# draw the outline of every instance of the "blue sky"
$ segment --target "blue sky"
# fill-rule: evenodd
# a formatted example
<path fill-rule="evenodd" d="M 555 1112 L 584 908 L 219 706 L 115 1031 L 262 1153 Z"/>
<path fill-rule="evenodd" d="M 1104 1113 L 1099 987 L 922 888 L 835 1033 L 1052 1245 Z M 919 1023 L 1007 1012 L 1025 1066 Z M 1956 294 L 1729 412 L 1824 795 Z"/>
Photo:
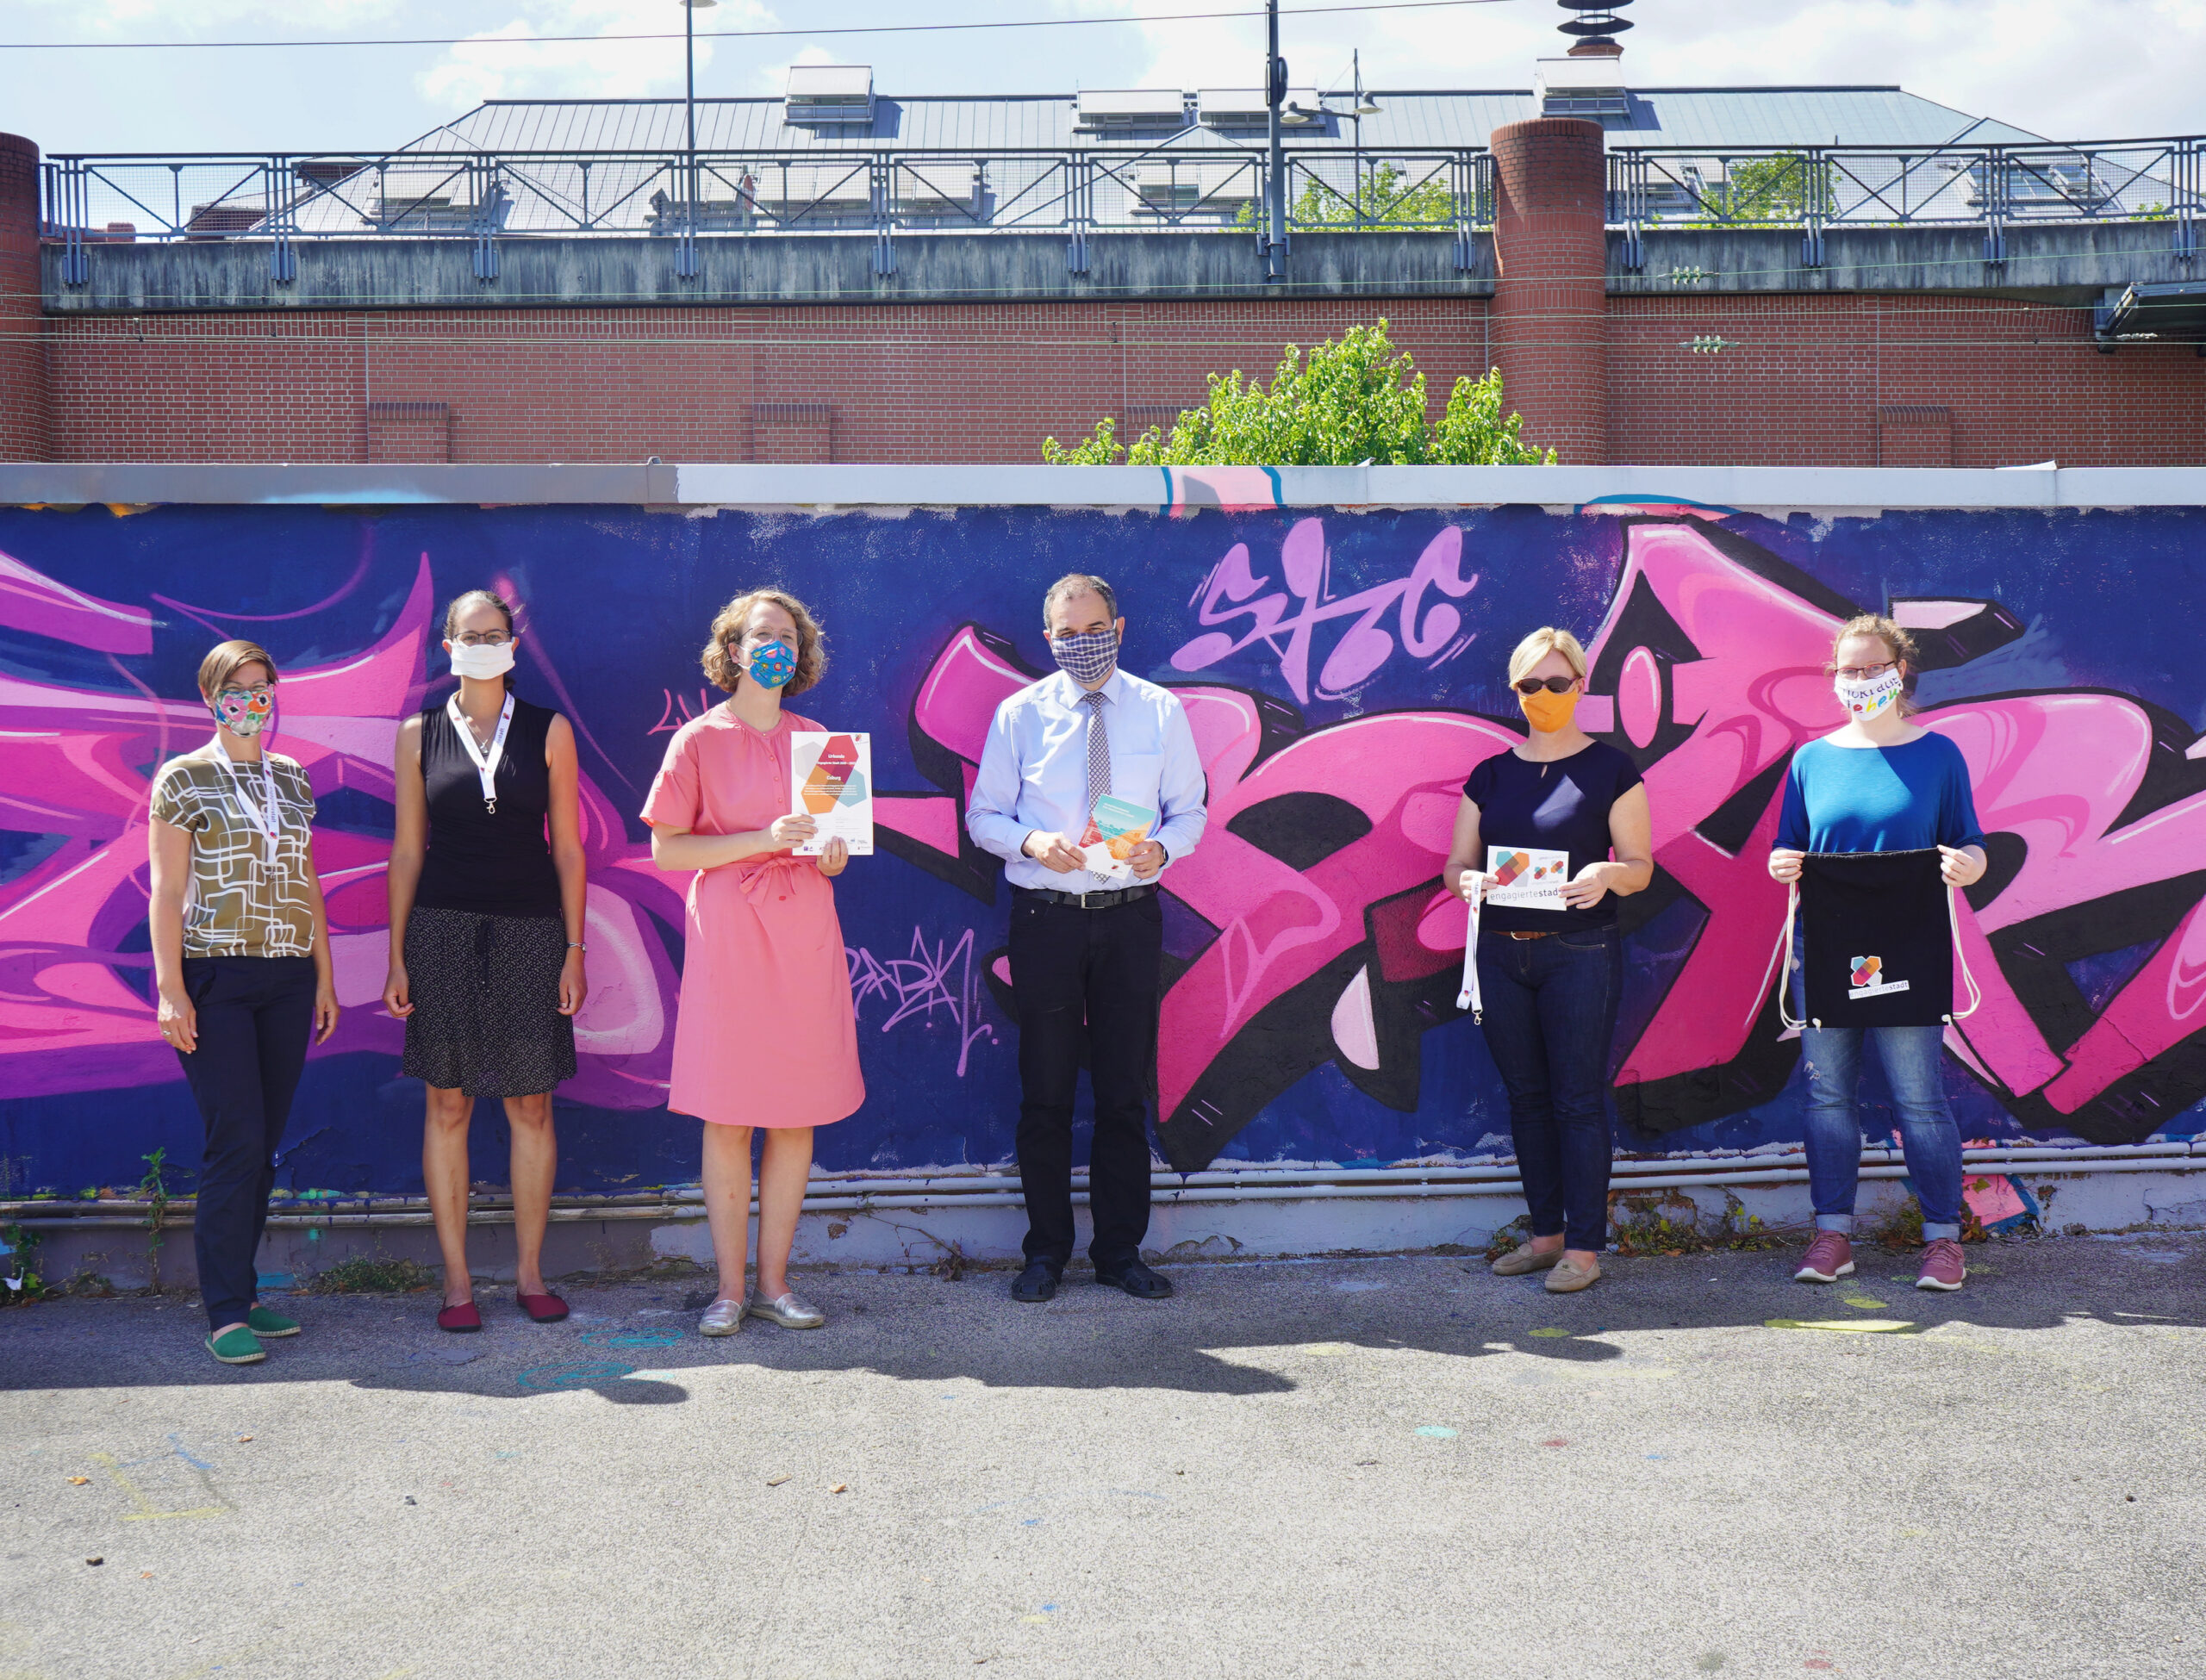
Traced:
<path fill-rule="evenodd" d="M 2206 129 L 2206 5 L 2186 0 L 1638 0 L 1625 64 L 1641 85 L 1895 82 L 1921 95 L 2057 138 L 2107 138 Z M 0 56 L 0 123 L 52 152 L 329 149 L 392 146 L 489 96 L 596 97 L 679 94 L 682 68 L 679 40 L 274 51 L 14 53 Z M 883 92 L 953 94 L 1256 82 L 1262 49 L 1260 19 L 1165 21 L 985 34 L 829 38 L 819 34 L 700 44 L 701 94 L 776 94 L 791 61 L 870 63 Z M 0 9 L 0 38 L 16 40 L 300 39 L 348 36 L 584 34 L 681 28 L 678 0 L 10 0 Z M 1352 13 L 1287 19 L 1284 45 L 1298 84 L 1335 84 L 1361 49 L 1367 84 L 1378 87 L 1524 87 L 1531 59 L 1561 46 L 1550 0 L 1503 0 L 1457 9 Z M 1040 16 L 1178 14 L 1228 9 L 1244 0 L 728 0 L 699 16 L 701 28 L 770 28 Z"/>

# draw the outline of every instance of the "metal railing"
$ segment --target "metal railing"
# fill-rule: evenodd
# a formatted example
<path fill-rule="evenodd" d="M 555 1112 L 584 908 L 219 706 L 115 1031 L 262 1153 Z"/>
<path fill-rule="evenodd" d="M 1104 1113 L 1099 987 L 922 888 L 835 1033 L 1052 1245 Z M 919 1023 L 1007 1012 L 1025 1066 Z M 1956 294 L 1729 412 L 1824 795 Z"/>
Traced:
<path fill-rule="evenodd" d="M 1897 147 L 1829 146 L 1739 148 L 1630 147 L 1612 149 L 1608 159 L 1608 221 L 1625 233 L 1625 267 L 1636 270 L 1645 261 L 1640 234 L 1649 227 L 1799 229 L 1804 266 L 1823 264 L 1825 231 L 1833 227 L 1974 226 L 1983 228 L 1985 261 L 2004 262 L 2008 227 L 2025 223 L 2116 221 L 2167 224 L 2172 252 L 2187 260 L 2196 256 L 2206 203 L 2201 191 L 2206 138 L 2179 137 L 2123 141 Z"/>
<path fill-rule="evenodd" d="M 829 233 L 871 238 L 876 271 L 894 272 L 896 236 L 918 232 L 1062 233 L 1072 272 L 1087 271 L 1089 236 L 1100 232 L 1242 230 L 1258 240 L 1268 165 L 1262 149 L 1188 131 L 1152 144 L 1038 148 L 918 149 L 885 146 L 743 152 L 404 150 L 374 158 L 356 153 L 58 156 L 44 165 L 45 236 L 60 246 L 63 284 L 86 283 L 92 248 L 105 243 L 246 241 L 266 246 L 271 279 L 290 282 L 300 241 L 441 238 L 470 242 L 477 278 L 495 279 L 502 241 L 539 237 L 643 236 L 672 240 L 677 273 L 695 274 L 698 240 Z M 1644 264 L 1643 233 L 1654 227 L 1798 228 L 1805 265 L 1821 265 L 1832 227 L 1965 225 L 1984 229 L 1985 261 L 2003 262 L 2009 227 L 2041 221 L 2165 223 L 2174 252 L 2192 258 L 2206 211 L 2206 138 L 2098 143 L 1708 148 L 1616 146 L 1607 155 L 1608 223 L 1623 233 L 1626 269 Z M 1482 147 L 1356 148 L 1330 141 L 1290 146 L 1285 160 L 1290 232 L 1406 231 L 1450 234 L 1459 270 L 1474 266 L 1476 232 L 1492 224 L 1496 193 L 1492 156 Z"/>
<path fill-rule="evenodd" d="M 249 241 L 269 246 L 271 277 L 282 284 L 295 277 L 297 242 L 402 237 L 471 240 L 478 278 L 496 277 L 500 242 L 532 237 L 662 236 L 676 241 L 677 272 L 693 273 L 698 238 L 831 233 L 871 236 L 877 271 L 894 272 L 895 235 L 919 232 L 1063 233 L 1073 271 L 1086 271 L 1087 236 L 1099 231 L 1245 231 L 1255 240 L 1268 166 L 1261 150 L 1213 141 L 1206 145 L 1099 146 L 1056 149 L 701 151 L 401 152 L 374 159 L 352 154 L 54 157 L 45 164 L 45 237 L 61 246 L 64 284 L 86 283 L 91 247 L 109 243 Z M 1286 167 L 1294 227 L 1449 233 L 1468 266 L 1473 230 L 1492 220 L 1491 160 L 1480 147 L 1352 151 L 1337 146 L 1289 153 Z"/>

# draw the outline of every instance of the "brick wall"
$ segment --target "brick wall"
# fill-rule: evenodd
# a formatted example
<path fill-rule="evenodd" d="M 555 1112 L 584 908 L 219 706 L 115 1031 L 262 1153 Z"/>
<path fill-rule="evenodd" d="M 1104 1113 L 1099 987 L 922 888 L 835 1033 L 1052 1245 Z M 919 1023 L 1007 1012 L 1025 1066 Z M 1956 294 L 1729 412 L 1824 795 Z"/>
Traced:
<path fill-rule="evenodd" d="M 1045 434 L 1069 442 L 1101 417 L 1200 400 L 1212 370 L 1268 375 L 1284 342 L 1308 345 L 1383 314 L 1425 372 L 1436 410 L 1455 377 L 1486 367 L 1494 340 L 1478 299 L 1330 301 L 279 314 L 47 318 L 44 324 L 52 456 L 59 460 L 368 460 L 371 404 L 445 404 L 444 446 L 453 461 L 830 458 L 844 461 L 1035 461 Z M 1974 296 L 1795 295 L 1779 298 L 1612 296 L 1605 305 L 1606 457 L 1613 462 L 1869 465 L 1888 446 L 1887 464 L 1995 465 L 2054 459 L 2071 465 L 2206 464 L 2206 363 L 2184 347 L 2133 345 L 2104 357 L 2091 349 L 2088 313 Z M 439 427 L 386 409 L 377 452 L 433 455 Z M 1945 408 L 1942 426 L 1889 418 L 1884 410 Z M 1728 343 L 1713 356 L 1680 346 L 1711 335 Z"/>

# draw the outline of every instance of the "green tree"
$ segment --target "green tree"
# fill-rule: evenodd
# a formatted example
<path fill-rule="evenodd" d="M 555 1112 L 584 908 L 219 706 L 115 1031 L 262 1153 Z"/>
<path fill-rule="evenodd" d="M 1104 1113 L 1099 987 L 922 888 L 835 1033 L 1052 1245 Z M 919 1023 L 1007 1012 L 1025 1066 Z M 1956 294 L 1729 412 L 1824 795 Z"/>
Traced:
<path fill-rule="evenodd" d="M 1041 451 L 1045 463 L 1070 465 L 1109 465 L 1122 457 L 1133 465 L 1554 464 L 1556 457 L 1522 442 L 1520 416 L 1503 414 L 1502 381 L 1498 369 L 1479 380 L 1459 377 L 1437 425 L 1429 421 L 1425 379 L 1407 352 L 1395 353 L 1384 318 L 1374 325 L 1352 327 L 1339 342 L 1327 340 L 1304 356 L 1297 346 L 1287 345 L 1268 388 L 1239 372 L 1209 376 L 1206 403 L 1183 411 L 1168 432 L 1153 426 L 1127 445 L 1119 443 L 1112 419 L 1100 420 L 1092 433 L 1069 447 L 1049 437 Z"/>
<path fill-rule="evenodd" d="M 1704 225 L 1736 226 L 1742 224 L 1799 226 L 1812 214 L 1827 220 L 1836 215 L 1836 189 L 1832 166 L 1828 160 L 1813 162 L 1803 154 L 1787 153 L 1737 162 L 1728 168 L 1722 186 L 1706 196 L 1711 213 Z"/>
<path fill-rule="evenodd" d="M 1406 171 L 1394 163 L 1381 161 L 1365 171 L 1361 180 L 1345 192 L 1308 175 L 1291 208 L 1291 225 L 1299 227 L 1346 228 L 1360 232 L 1430 230 L 1454 226 L 1455 213 L 1453 189 L 1444 171 L 1408 184 Z M 1260 211 L 1254 204 L 1243 204 L 1236 218 L 1241 226 L 1254 226 Z"/>

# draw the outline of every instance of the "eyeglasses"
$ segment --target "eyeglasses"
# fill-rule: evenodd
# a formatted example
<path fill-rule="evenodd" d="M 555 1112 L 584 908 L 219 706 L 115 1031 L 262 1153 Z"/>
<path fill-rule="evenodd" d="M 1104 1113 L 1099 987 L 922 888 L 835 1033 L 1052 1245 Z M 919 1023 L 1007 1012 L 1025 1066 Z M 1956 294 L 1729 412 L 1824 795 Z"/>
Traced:
<path fill-rule="evenodd" d="M 453 639 L 463 645 L 495 647 L 504 645 L 510 639 L 509 633 L 501 629 L 484 632 L 460 632 Z"/>
<path fill-rule="evenodd" d="M 1108 624 L 1095 629 L 1084 629 L 1068 626 L 1054 629 L 1044 629 L 1044 638 L 1051 640 L 1068 640 L 1081 636 L 1094 634 L 1109 634 L 1113 627 Z"/>
<path fill-rule="evenodd" d="M 1552 676 L 1543 680 L 1531 677 L 1518 680 L 1512 686 L 1518 694 L 1528 696 L 1536 694 L 1543 688 L 1549 693 L 1560 695 L 1567 692 L 1581 680 L 1577 677 Z"/>
<path fill-rule="evenodd" d="M 1849 681 L 1866 681 L 1894 668 L 1898 662 L 1895 659 L 1871 666 L 1850 666 L 1836 668 L 1835 675 L 1839 677 Z"/>

